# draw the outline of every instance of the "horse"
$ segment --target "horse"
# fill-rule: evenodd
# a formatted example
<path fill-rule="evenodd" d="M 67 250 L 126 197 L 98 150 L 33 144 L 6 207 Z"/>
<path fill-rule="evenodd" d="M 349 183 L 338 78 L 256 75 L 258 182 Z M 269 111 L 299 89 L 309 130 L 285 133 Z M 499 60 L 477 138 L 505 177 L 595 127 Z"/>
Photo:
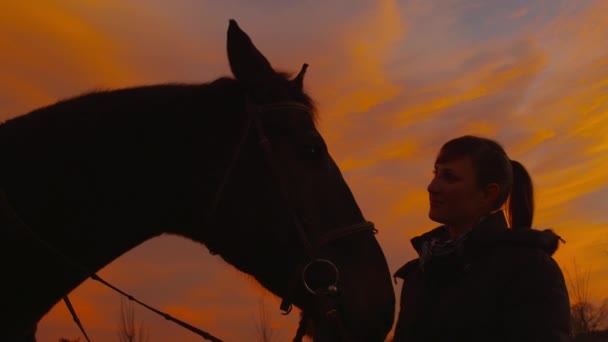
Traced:
<path fill-rule="evenodd" d="M 371 222 L 367 221 L 317 128 L 317 107 L 302 85 L 308 65 L 304 64 L 296 76 L 275 70 L 236 21 L 230 18 L 227 33 L 227 54 L 232 75 L 197 84 L 166 83 L 94 91 L 63 99 L 0 124 L 0 188 L 5 204 L 0 206 L 1 247 L 3 274 L 0 341 L 35 341 L 36 324 L 59 301 L 97 271 L 141 243 L 164 234 L 180 235 L 199 243 L 240 271 L 250 275 L 263 287 L 283 300 L 281 307 L 287 313 L 292 303 L 310 320 L 303 330 L 315 341 L 384 341 L 393 325 L 395 302 L 391 274 Z"/>

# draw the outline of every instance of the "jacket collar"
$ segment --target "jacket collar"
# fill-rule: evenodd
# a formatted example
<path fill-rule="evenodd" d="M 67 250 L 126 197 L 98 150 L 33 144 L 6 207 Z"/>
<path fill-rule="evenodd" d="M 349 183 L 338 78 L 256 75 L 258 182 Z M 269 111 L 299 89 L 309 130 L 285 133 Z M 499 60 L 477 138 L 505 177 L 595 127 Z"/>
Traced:
<path fill-rule="evenodd" d="M 566 243 L 560 236 L 554 233 L 552 229 L 538 230 L 528 227 L 514 228 L 512 229 L 508 226 L 504 211 L 500 210 L 485 217 L 471 230 L 465 244 L 466 248 L 487 247 L 498 244 L 506 244 L 523 245 L 538 248 L 544 251 L 549 255 L 553 255 L 557 249 L 560 241 Z M 433 238 L 442 237 L 446 237 L 448 233 L 446 226 L 442 225 L 426 233 L 411 239 L 411 243 L 414 248 L 420 255 L 423 244 Z"/>
<path fill-rule="evenodd" d="M 560 241 L 566 243 L 560 236 L 554 233 L 552 229 L 538 230 L 529 227 L 515 228 L 509 228 L 504 212 L 501 210 L 484 217 L 468 234 L 467 238 L 464 242 L 464 248 L 467 253 L 474 253 L 478 251 L 498 245 L 507 245 L 526 246 L 541 249 L 550 256 L 554 254 L 558 247 Z M 446 226 L 442 225 L 431 230 L 410 240 L 412 245 L 419 255 L 422 254 L 423 245 L 434 238 L 446 238 L 448 233 Z M 420 264 L 419 258 L 410 261 L 395 272 L 394 276 L 403 278 Z"/>
<path fill-rule="evenodd" d="M 480 240 L 482 241 L 504 232 L 508 230 L 508 225 L 503 211 L 501 210 L 484 217 L 483 217 L 477 225 L 473 227 L 469 233 L 469 239 Z M 412 238 L 410 241 L 412 245 L 419 255 L 422 253 L 422 248 L 424 244 L 434 238 L 446 238 L 448 235 L 447 227 L 443 225 L 431 230 L 419 236 Z"/>

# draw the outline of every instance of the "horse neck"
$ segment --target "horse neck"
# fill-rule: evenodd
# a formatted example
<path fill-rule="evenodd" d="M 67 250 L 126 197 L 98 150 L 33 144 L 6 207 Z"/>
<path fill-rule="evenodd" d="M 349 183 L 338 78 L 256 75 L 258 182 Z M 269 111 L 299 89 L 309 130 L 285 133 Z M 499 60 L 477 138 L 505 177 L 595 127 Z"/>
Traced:
<path fill-rule="evenodd" d="M 16 213 L 34 233 L 64 255 L 94 273 L 124 253 L 145 241 L 166 232 L 188 235 L 192 228 L 192 214 L 196 205 L 205 205 L 218 186 L 197 180 L 218 177 L 217 170 L 204 160 L 219 157 L 229 149 L 218 142 L 233 139 L 219 128 L 228 125 L 227 121 L 216 124 L 212 118 L 222 116 L 224 109 L 203 106 L 197 103 L 216 95 L 203 93 L 195 86 L 169 86 L 162 88 L 133 90 L 128 94 L 114 92 L 91 95 L 60 103 L 8 122 L 0 127 L 0 153 L 3 157 L 3 167 L 0 171 L 0 183 Z M 31 264 L 32 269 L 14 285 L 21 291 L 30 287 L 32 293 L 38 291 L 39 297 L 31 302 L 38 306 L 30 311 L 44 314 L 58 300 L 87 277 L 49 256 L 50 252 L 31 241 L 26 241 L 29 257 L 39 261 Z M 14 245 L 8 253 L 23 254 L 23 246 Z M 40 279 L 46 279 L 45 291 L 40 291 Z M 16 308 L 24 303 L 13 303 Z M 206 134 L 198 130 L 207 128 Z"/>

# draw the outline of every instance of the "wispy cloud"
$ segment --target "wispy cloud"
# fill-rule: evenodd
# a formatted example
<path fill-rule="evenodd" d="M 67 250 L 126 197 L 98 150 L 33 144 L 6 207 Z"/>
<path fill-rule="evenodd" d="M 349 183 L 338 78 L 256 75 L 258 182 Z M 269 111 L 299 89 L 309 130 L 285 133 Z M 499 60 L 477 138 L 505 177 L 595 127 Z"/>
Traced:
<path fill-rule="evenodd" d="M 595 263 L 593 294 L 601 297 L 608 281 L 606 248 L 608 173 L 603 171 L 608 163 L 608 40 L 607 3 L 601 0 L 509 1 L 418 0 L 369 2 L 363 0 L 325 3 L 264 1 L 253 3 L 232 0 L 221 2 L 138 0 L 128 2 L 59 0 L 54 2 L 7 2 L 0 14 L 0 104 L 3 119 L 87 90 L 157 82 L 204 82 L 229 73 L 225 52 L 227 20 L 235 17 L 277 69 L 294 72 L 305 62 L 310 64 L 305 86 L 321 106 L 320 128 L 367 218 L 375 222 L 381 232 L 377 235 L 392 269 L 415 255 L 407 240 L 436 225 L 427 218 L 427 188 L 435 155 L 444 141 L 462 134 L 476 134 L 497 138 L 513 158 L 522 161 L 530 170 L 536 185 L 538 228 L 552 227 L 568 241 L 555 256 L 562 267 L 575 257 Z M 103 270 L 101 274 L 153 304 L 234 340 L 250 339 L 256 332 L 251 318 L 257 311 L 261 288 L 251 279 L 210 255 L 201 246 L 175 238 L 163 237 L 140 246 Z M 71 295 L 82 318 L 97 336 L 114 337 L 119 297 L 89 280 Z M 63 306 L 59 305 L 40 324 L 41 339 L 57 339 L 61 330 L 79 334 Z M 196 340 L 194 336 L 151 314 L 140 313 L 159 340 Z M 274 302 L 268 311 L 282 335 L 290 337 L 297 322 L 297 314 L 281 317 Z"/>
<path fill-rule="evenodd" d="M 10 99 L 3 108 L 3 119 L 8 115 L 18 115 L 17 110 L 25 110 L 46 104 L 67 95 L 70 90 L 84 85 L 101 84 L 105 82 L 121 82 L 131 74 L 112 58 L 120 48 L 113 38 L 102 33 L 92 24 L 83 20 L 81 16 L 65 6 L 58 6 L 45 2 L 29 3 L 9 2 L 3 5 L 3 10 L 0 14 L 0 47 L 3 52 L 0 58 L 3 76 L 0 80 L 0 88 L 5 95 L 2 97 Z"/>
<path fill-rule="evenodd" d="M 363 207 L 389 226 L 391 237 L 417 234 L 434 225 L 426 219 L 427 201 L 425 190 L 434 156 L 441 144 L 450 138 L 465 134 L 485 135 L 499 140 L 514 159 L 520 159 L 528 167 L 536 184 L 537 210 L 536 224 L 540 227 L 553 227 L 565 235 L 585 241 L 592 236 L 604 235 L 603 224 L 592 224 L 598 217 L 598 209 L 593 210 L 593 222 L 588 216 L 590 211 L 573 203 L 584 197 L 605 204 L 605 191 L 608 181 L 603 165 L 607 165 L 605 154 L 608 119 L 608 100 L 606 96 L 607 56 L 602 47 L 606 36 L 605 25 L 597 15 L 605 5 L 598 2 L 589 2 L 573 11 L 567 3 L 555 3 L 555 7 L 543 12 L 534 4 L 519 10 L 517 18 L 511 16 L 489 15 L 489 22 L 477 25 L 509 25 L 505 22 L 535 15 L 535 20 L 528 18 L 525 30 L 499 31 L 487 37 L 482 33 L 474 40 L 463 27 L 461 18 L 472 14 L 465 6 L 448 6 L 444 12 L 427 3 L 409 2 L 410 8 L 431 23 L 420 23 L 424 27 L 438 25 L 445 31 L 446 44 L 437 45 L 438 52 L 433 51 L 422 38 L 408 34 L 408 48 L 403 48 L 403 65 L 409 62 L 417 67 L 394 66 L 400 76 L 403 92 L 360 116 L 347 132 L 352 137 L 346 145 L 352 144 L 342 160 L 347 176 L 358 174 L 349 181 L 354 188 L 361 187 L 359 199 Z M 559 39 L 567 33 L 574 35 L 583 21 L 590 32 L 572 46 Z M 407 244 L 390 241 L 383 245 L 389 257 L 403 254 Z M 570 63 L 582 51 L 593 57 L 579 60 L 575 68 Z M 395 147 L 401 146 L 404 159 L 392 158 Z M 437 23 L 423 14 L 437 11 Z M 569 244 L 564 250 L 579 251 L 582 246 Z M 566 223 L 575 218 L 579 223 L 575 227 Z M 474 11 L 483 11 L 486 5 L 481 5 Z M 388 207 L 377 202 L 396 204 Z M 594 232 L 586 236 L 582 230 Z M 560 25 L 565 20 L 570 24 Z"/>

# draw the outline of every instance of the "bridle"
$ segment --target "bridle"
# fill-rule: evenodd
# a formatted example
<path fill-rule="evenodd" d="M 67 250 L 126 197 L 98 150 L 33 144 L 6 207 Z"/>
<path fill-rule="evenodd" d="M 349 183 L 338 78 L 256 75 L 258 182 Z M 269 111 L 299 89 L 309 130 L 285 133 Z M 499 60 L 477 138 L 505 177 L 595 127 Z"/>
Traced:
<path fill-rule="evenodd" d="M 288 101 L 263 105 L 256 105 L 246 100 L 247 120 L 241 137 L 234 151 L 213 199 L 210 209 L 207 213 L 207 218 L 214 218 L 215 214 L 224 191 L 225 186 L 228 182 L 239 159 L 248 136 L 253 126 L 257 135 L 259 145 L 262 149 L 269 167 L 280 191 L 281 198 L 284 202 L 292 217 L 299 242 L 306 252 L 306 257 L 292 275 L 288 284 L 287 293 L 283 296 L 280 308 L 284 315 L 289 314 L 292 308 L 292 297 L 299 283 L 313 297 L 316 305 L 316 311 L 332 325 L 342 341 L 350 341 L 351 339 L 342 322 L 336 303 L 339 297 L 340 291 L 339 281 L 340 277 L 339 269 L 331 260 L 318 257 L 320 248 L 327 244 L 354 234 L 367 231 L 378 233 L 372 222 L 366 221 L 331 230 L 322 235 L 315 241 L 311 241 L 295 208 L 290 202 L 286 188 L 278 176 L 280 171 L 273 157 L 271 144 L 265 133 L 259 116 L 272 111 L 297 111 L 309 115 L 310 108 L 298 102 Z M 222 342 L 222 340 L 206 332 L 153 307 L 146 304 L 103 279 L 60 251 L 43 239 L 18 217 L 5 195 L 4 191 L 0 188 L 0 212 L 8 216 L 12 223 L 39 243 L 50 252 L 78 271 L 148 309 L 206 339 L 215 342 Z M 333 277 L 325 287 L 318 288 L 310 285 L 307 279 L 315 264 L 327 265 L 333 273 Z M 313 316 L 309 313 L 304 312 L 293 341 L 301 341 L 305 334 L 307 320 Z M 90 341 L 67 295 L 63 299 L 76 323 L 88 342 Z"/>
<path fill-rule="evenodd" d="M 248 136 L 253 127 L 257 136 L 258 144 L 261 148 L 268 166 L 279 190 L 281 199 L 285 204 L 293 221 L 299 243 L 305 250 L 306 258 L 292 274 L 289 281 L 287 293 L 283 296 L 280 308 L 284 315 L 290 314 L 293 306 L 292 297 L 299 282 L 315 298 L 317 313 L 332 323 L 337 333 L 341 336 L 343 341 L 351 341 L 342 323 L 336 304 L 339 294 L 339 269 L 331 260 L 318 257 L 320 248 L 332 242 L 349 236 L 353 234 L 368 231 L 378 233 L 371 221 L 365 221 L 331 230 L 318 237 L 315 241 L 311 241 L 300 217 L 296 211 L 296 206 L 292 205 L 286 186 L 281 183 L 280 170 L 273 156 L 272 145 L 265 133 L 260 116 L 268 112 L 285 111 L 296 111 L 310 116 L 310 109 L 304 104 L 293 101 L 287 101 L 262 105 L 253 104 L 246 96 L 246 107 L 247 119 L 241 137 L 223 174 L 224 175 L 213 198 L 213 202 L 207 215 L 210 220 L 214 218 L 221 200 L 225 186 L 228 182 L 239 159 Z M 326 287 L 314 288 L 307 280 L 311 267 L 316 264 L 327 265 L 334 275 Z M 305 325 L 311 316 L 304 311 L 297 333 L 293 341 L 301 341 L 305 333 Z"/>

